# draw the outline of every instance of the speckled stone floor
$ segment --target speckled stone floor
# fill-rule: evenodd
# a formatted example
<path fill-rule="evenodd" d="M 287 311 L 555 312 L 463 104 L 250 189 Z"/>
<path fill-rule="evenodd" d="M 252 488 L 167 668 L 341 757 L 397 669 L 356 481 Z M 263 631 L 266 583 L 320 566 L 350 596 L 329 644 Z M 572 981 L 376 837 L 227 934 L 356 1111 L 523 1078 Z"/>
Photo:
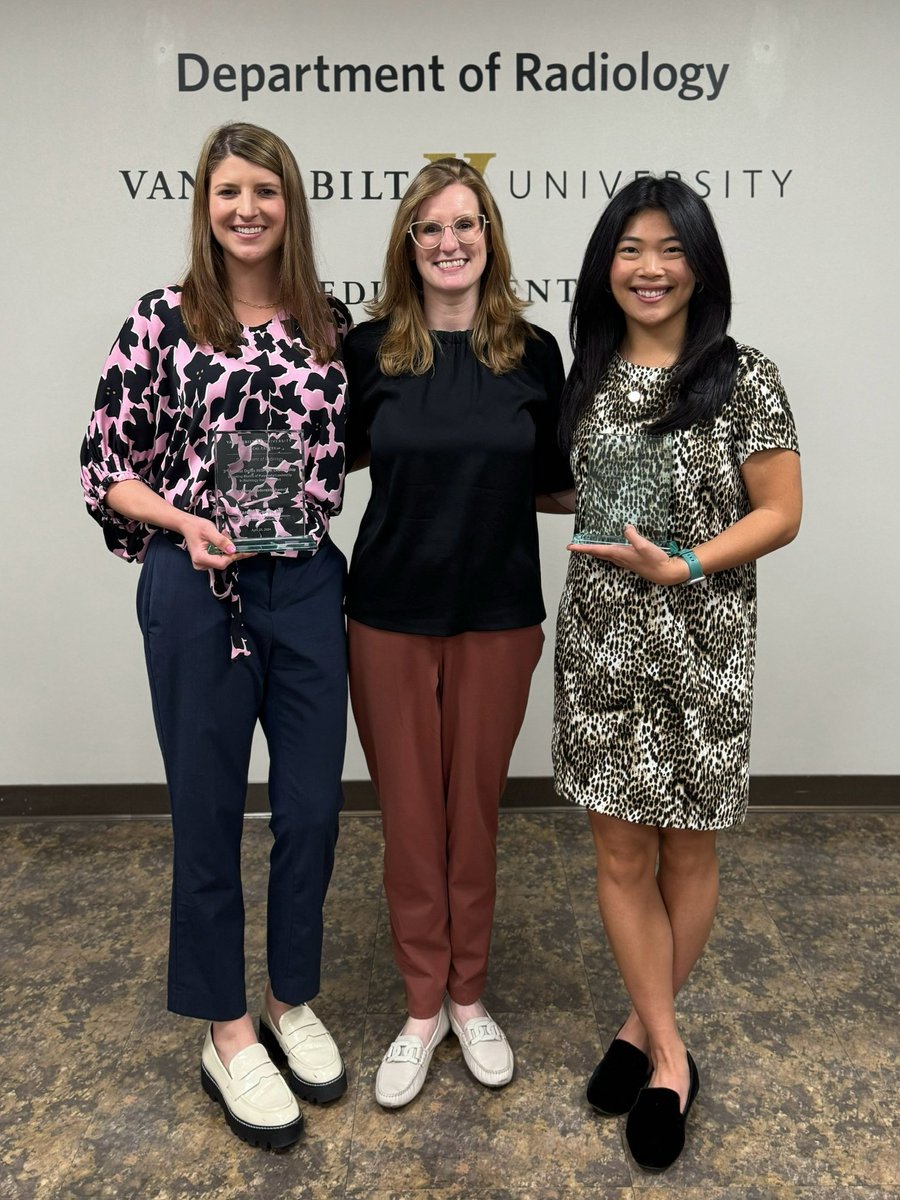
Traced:
<path fill-rule="evenodd" d="M 626 1156 L 622 1122 L 595 1117 L 582 1099 L 587 1075 L 623 1017 L 624 994 L 604 941 L 593 897 L 593 854 L 583 813 L 502 814 L 498 906 L 487 1004 L 507 1032 L 518 1056 L 515 1081 L 498 1094 L 481 1088 L 466 1074 L 455 1038 L 438 1048 L 424 1093 L 404 1111 L 383 1112 L 371 1094 L 376 1065 L 402 1018 L 402 991 L 391 958 L 386 910 L 380 885 L 380 829 L 375 817 L 346 816 L 327 911 L 325 985 L 316 1005 L 343 1047 L 351 1081 L 347 1095 L 329 1108 L 307 1110 L 307 1132 L 296 1148 L 273 1156 L 236 1140 L 197 1083 L 202 1025 L 166 1013 L 164 991 L 170 834 L 161 820 L 0 825 L 3 1067 L 0 1076 L 0 1198 L 61 1198 L 387 1200 L 633 1200 L 661 1193 L 679 1200 L 895 1200 L 900 1193 L 897 1066 L 900 1035 L 897 1007 L 900 813 L 752 813 L 745 827 L 721 837 L 722 901 L 711 944 L 679 1001 L 684 1033 L 701 1070 L 702 1088 L 690 1120 L 688 1145 L 677 1165 L 663 1176 L 644 1175 Z M 260 995 L 264 981 L 263 928 L 268 831 L 264 821 L 248 820 L 244 847 L 251 995 Z"/>

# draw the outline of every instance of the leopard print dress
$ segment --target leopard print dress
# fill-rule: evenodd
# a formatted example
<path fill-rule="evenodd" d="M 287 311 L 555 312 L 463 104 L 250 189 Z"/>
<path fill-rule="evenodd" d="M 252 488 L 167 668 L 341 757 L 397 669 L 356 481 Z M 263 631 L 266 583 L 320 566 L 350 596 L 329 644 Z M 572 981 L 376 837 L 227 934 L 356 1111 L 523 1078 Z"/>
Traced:
<path fill-rule="evenodd" d="M 557 622 L 553 756 L 556 791 L 571 802 L 633 823 L 697 830 L 723 829 L 743 821 L 746 813 L 756 625 L 756 571 L 753 563 L 714 574 L 693 586 L 663 587 L 590 555 L 572 553 Z M 754 349 L 738 345 L 739 365 L 734 391 L 716 419 L 671 434 L 670 534 L 680 546 L 692 547 L 705 542 L 747 514 L 749 506 L 739 467 L 752 453 L 773 448 L 798 449 L 792 415 L 775 365 Z M 586 521 L 581 509 L 587 475 L 587 450 L 599 440 L 635 436 L 664 409 L 669 369 L 638 367 L 616 356 L 591 409 L 579 421 L 573 441 L 572 463 L 579 503 L 575 529 Z"/>

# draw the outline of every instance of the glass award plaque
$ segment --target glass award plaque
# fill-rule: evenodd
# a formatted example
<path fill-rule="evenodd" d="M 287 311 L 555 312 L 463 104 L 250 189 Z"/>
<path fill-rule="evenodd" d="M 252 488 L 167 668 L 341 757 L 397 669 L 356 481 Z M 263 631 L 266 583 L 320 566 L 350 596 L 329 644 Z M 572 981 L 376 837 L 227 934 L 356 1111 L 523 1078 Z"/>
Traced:
<path fill-rule="evenodd" d="M 315 551 L 316 543 L 310 532 L 307 512 L 305 442 L 299 430 L 239 430 L 213 432 L 213 456 L 215 476 L 215 508 L 217 529 L 229 536 L 238 552 L 268 553 L 288 550 Z"/>
<path fill-rule="evenodd" d="M 626 524 L 632 524 L 642 536 L 664 548 L 668 546 L 672 489 L 672 439 L 670 434 L 653 435 L 640 431 L 604 432 L 597 433 L 587 450 L 583 478 L 578 499 L 578 521 L 573 542 L 579 544 L 627 544 L 623 529 Z"/>

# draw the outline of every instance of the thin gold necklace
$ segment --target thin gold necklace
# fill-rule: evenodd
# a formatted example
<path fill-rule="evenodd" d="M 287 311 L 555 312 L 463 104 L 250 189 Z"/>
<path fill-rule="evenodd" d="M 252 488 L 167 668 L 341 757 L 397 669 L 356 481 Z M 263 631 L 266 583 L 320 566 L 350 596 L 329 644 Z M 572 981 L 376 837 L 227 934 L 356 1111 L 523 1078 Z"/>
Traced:
<path fill-rule="evenodd" d="M 262 304 L 250 302 L 234 296 L 235 303 L 236 302 L 249 307 L 262 310 L 271 309 L 279 307 L 279 302 L 262 303 Z"/>

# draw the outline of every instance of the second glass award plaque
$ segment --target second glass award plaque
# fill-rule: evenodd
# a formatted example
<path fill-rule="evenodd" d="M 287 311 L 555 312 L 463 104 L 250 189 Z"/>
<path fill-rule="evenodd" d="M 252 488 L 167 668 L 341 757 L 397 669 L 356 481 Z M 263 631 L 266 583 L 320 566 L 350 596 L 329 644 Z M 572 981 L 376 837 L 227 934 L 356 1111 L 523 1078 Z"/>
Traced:
<path fill-rule="evenodd" d="M 315 551 L 316 543 L 310 532 L 307 512 L 305 442 L 299 430 L 241 430 L 214 432 L 216 526 L 231 538 L 238 552 L 268 553 L 287 550 Z"/>
<path fill-rule="evenodd" d="M 639 430 L 610 432 L 606 430 L 597 434 L 585 453 L 584 476 L 580 483 L 577 527 L 573 542 L 580 544 L 627 544 L 623 529 L 627 523 L 633 524 L 642 536 L 662 547 L 668 545 L 672 488 L 672 439 L 670 434 L 652 435 Z"/>

